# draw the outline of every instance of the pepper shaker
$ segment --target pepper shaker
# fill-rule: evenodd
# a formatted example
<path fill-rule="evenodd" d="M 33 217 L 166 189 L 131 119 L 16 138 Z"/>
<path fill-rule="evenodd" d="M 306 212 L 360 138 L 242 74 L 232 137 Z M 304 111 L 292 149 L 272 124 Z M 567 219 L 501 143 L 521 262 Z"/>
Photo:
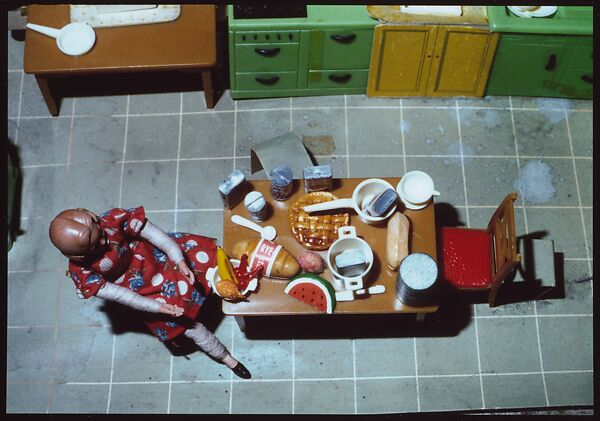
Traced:
<path fill-rule="evenodd" d="M 278 201 L 284 201 L 288 199 L 292 193 L 293 173 L 291 168 L 287 165 L 278 165 L 271 170 L 269 176 L 271 184 L 270 185 L 270 193 L 273 198 Z"/>

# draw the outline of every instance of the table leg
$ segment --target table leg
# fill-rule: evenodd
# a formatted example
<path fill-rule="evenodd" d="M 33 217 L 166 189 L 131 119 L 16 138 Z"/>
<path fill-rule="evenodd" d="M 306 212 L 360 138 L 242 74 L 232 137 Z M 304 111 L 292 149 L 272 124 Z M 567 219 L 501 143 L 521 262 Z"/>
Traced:
<path fill-rule="evenodd" d="M 422 312 L 423 313 L 417 313 L 416 316 L 416 322 L 420 324 L 421 323 L 425 320 L 426 313 Z"/>
<path fill-rule="evenodd" d="M 234 316 L 235 319 L 239 327 L 241 332 L 244 332 L 246 327 L 244 316 Z"/>
<path fill-rule="evenodd" d="M 207 108 L 214 108 L 215 104 L 215 94 L 213 84 L 212 69 L 201 70 L 201 75 L 203 84 L 203 88 L 205 97 L 206 105 Z"/>
<path fill-rule="evenodd" d="M 58 116 L 59 114 L 58 100 L 52 95 L 52 92 L 48 78 L 40 75 L 35 75 L 36 80 L 38 84 L 39 88 L 46 103 L 47 107 L 49 111 L 52 116 Z"/>

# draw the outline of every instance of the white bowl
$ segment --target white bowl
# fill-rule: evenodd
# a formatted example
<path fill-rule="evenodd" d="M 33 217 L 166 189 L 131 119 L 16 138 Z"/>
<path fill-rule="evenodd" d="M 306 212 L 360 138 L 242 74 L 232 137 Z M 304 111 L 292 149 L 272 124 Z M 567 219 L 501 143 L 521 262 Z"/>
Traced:
<path fill-rule="evenodd" d="M 372 178 L 363 181 L 357 185 L 353 192 L 352 199 L 353 207 L 363 222 L 370 224 L 376 224 L 385 220 L 391 216 L 396 209 L 397 205 L 395 204 L 391 207 L 387 213 L 381 216 L 371 216 L 362 210 L 362 203 L 365 198 L 370 195 L 376 195 L 390 188 L 393 189 L 395 188 L 388 182 L 382 179 L 376 178 Z"/>

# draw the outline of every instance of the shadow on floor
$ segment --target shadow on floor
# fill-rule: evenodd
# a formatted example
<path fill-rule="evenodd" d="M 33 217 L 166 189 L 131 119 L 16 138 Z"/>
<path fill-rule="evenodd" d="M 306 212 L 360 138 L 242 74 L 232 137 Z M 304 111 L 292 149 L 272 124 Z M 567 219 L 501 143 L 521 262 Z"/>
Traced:
<path fill-rule="evenodd" d="M 117 335 L 135 333 L 147 334 L 153 336 L 144 322 L 143 314 L 125 306 L 111 301 L 105 301 L 100 308 L 107 316 L 110 321 L 113 334 Z M 214 332 L 223 320 L 224 315 L 221 310 L 221 300 L 214 294 L 210 294 L 204 303 L 200 311 L 197 321 L 203 323 L 206 328 L 212 332 Z M 194 352 L 199 351 L 199 349 L 193 341 L 183 335 L 179 335 L 174 341 L 165 343 L 164 344 L 174 356 L 185 356 Z"/>

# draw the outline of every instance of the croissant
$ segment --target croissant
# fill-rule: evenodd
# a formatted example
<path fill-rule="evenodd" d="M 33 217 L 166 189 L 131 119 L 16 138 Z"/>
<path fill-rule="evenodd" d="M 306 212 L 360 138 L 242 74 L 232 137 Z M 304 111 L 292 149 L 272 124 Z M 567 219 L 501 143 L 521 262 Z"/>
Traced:
<path fill-rule="evenodd" d="M 239 241 L 233 248 L 232 254 L 234 258 L 240 259 L 243 254 L 250 256 L 251 267 L 255 267 L 262 262 L 264 268 L 264 275 L 268 277 L 285 278 L 290 278 L 297 274 L 300 270 L 300 266 L 295 257 L 282 247 L 276 243 L 263 239 L 250 239 Z"/>

